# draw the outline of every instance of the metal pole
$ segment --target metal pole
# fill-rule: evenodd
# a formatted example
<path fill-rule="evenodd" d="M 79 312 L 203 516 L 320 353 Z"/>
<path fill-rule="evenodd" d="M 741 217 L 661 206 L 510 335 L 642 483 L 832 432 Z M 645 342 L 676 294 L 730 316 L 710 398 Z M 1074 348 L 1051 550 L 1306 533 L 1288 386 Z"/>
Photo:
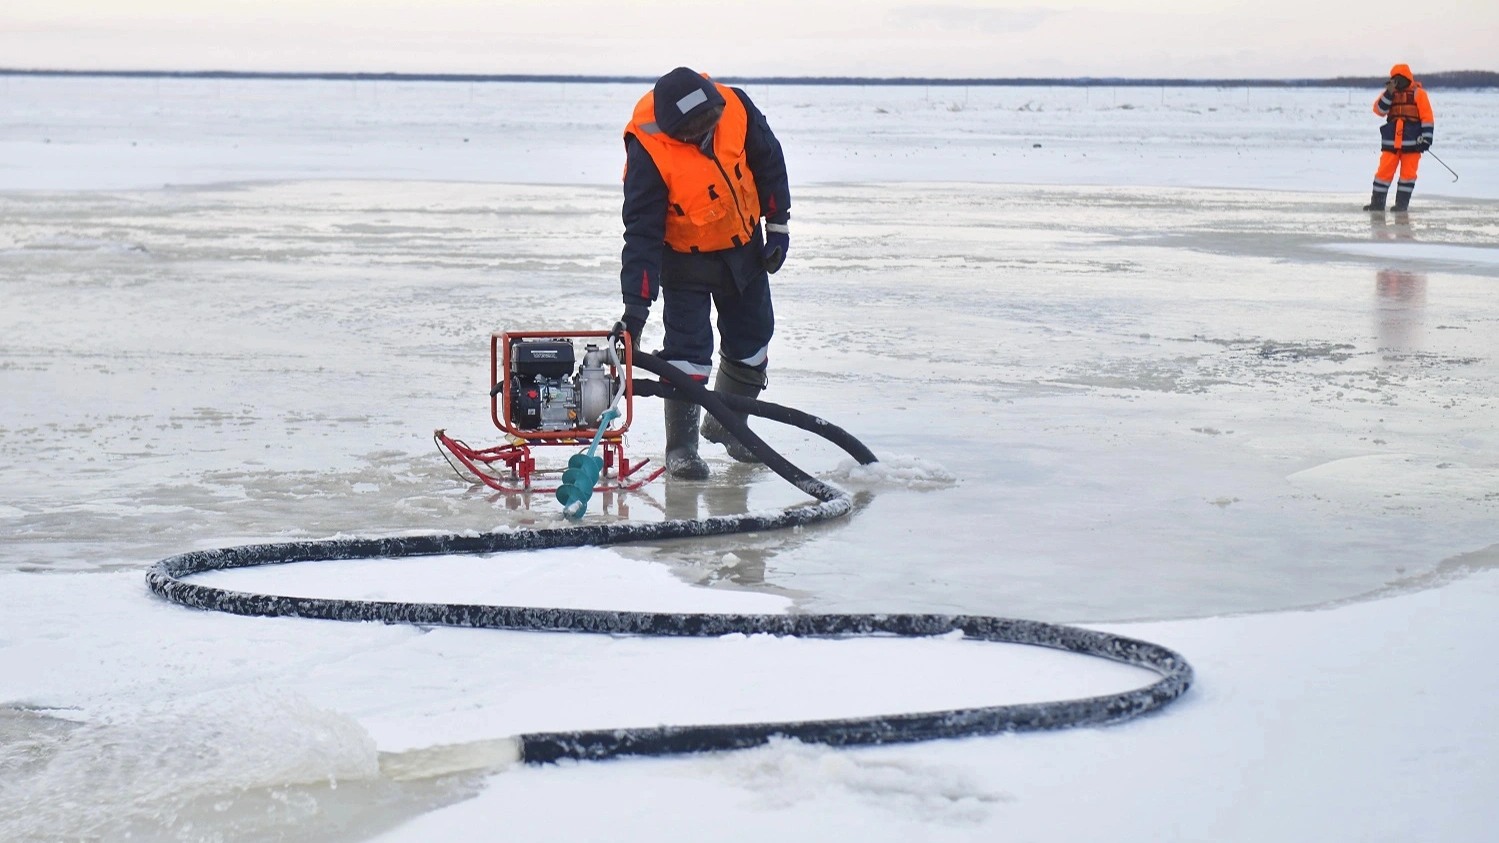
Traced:
<path fill-rule="evenodd" d="M 1458 181 L 1459 177 L 1457 173 L 1438 157 L 1433 152 L 1432 154 L 1428 149 L 1425 154 L 1428 154 L 1446 169 L 1454 176 L 1454 184 Z"/>

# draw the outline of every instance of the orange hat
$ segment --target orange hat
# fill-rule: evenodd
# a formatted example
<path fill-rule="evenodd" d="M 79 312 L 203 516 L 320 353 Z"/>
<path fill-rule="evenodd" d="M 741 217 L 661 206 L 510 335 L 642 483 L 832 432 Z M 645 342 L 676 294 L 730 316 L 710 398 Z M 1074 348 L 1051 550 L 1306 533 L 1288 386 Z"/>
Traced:
<path fill-rule="evenodd" d="M 1401 76 L 1414 81 L 1414 77 L 1408 64 L 1400 63 L 1394 65 L 1390 71 L 1390 77 Z"/>

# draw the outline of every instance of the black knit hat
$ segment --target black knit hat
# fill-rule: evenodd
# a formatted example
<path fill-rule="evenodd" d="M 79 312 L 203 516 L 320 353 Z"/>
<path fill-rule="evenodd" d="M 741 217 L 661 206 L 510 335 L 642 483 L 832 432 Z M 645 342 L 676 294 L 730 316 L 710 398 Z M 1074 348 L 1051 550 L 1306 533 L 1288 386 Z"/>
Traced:
<path fill-rule="evenodd" d="M 690 118 L 724 106 L 724 99 L 712 82 L 689 68 L 678 67 L 658 79 L 654 87 L 654 99 L 655 117 L 658 127 L 669 136 L 677 137 L 675 130 Z"/>

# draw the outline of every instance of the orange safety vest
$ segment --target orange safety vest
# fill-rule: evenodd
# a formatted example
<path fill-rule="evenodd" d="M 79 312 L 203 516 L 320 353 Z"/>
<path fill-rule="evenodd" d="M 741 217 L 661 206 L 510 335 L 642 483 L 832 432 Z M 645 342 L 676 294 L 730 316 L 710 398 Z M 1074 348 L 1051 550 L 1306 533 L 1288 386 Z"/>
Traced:
<path fill-rule="evenodd" d="M 1396 91 L 1391 94 L 1392 105 L 1387 114 L 1387 121 L 1392 122 L 1399 119 L 1421 121 L 1421 116 L 1417 100 L 1417 92 L 1421 86 L 1414 82 L 1403 91 Z"/>
<path fill-rule="evenodd" d="M 1411 80 L 1411 84 L 1404 90 L 1388 92 L 1375 101 L 1373 112 L 1386 118 L 1387 124 L 1396 124 L 1405 121 L 1404 125 L 1430 125 L 1433 121 L 1433 115 L 1429 100 L 1421 84 L 1416 80 L 1408 65 L 1402 63 L 1391 66 L 1390 77 L 1401 76 Z M 1388 96 L 1392 104 L 1387 112 L 1382 110 L 1384 96 Z"/>
<path fill-rule="evenodd" d="M 726 105 L 714 133 L 712 158 L 695 145 L 673 139 L 660 130 L 655 121 L 654 92 L 648 92 L 639 100 L 624 135 L 634 136 L 654 161 L 668 189 L 665 244 L 677 252 L 717 251 L 748 244 L 761 215 L 758 191 L 744 149 L 749 119 L 744 105 L 729 87 L 714 82 Z"/>

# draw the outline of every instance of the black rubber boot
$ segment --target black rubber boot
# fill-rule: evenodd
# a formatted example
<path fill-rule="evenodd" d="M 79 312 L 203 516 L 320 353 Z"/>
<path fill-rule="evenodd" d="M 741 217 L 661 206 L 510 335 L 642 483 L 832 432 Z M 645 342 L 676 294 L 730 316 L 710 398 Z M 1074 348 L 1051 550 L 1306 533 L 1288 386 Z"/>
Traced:
<path fill-rule="evenodd" d="M 1415 187 L 1415 181 L 1402 181 L 1397 185 L 1396 200 L 1391 210 L 1398 213 L 1403 213 L 1408 211 L 1410 199 Z"/>
<path fill-rule="evenodd" d="M 700 407 L 689 402 L 663 400 L 666 437 L 666 448 L 665 465 L 668 473 L 675 478 L 691 480 L 702 480 L 708 478 L 710 473 L 709 466 L 698 454 Z"/>
<path fill-rule="evenodd" d="M 1388 193 L 1388 185 L 1376 180 L 1371 195 L 1371 202 L 1363 207 L 1364 211 L 1368 212 L 1383 213 L 1385 209 L 1386 201 Z"/>
<path fill-rule="evenodd" d="M 757 398 L 768 382 L 765 373 L 733 362 L 722 361 L 715 379 L 714 391 L 752 399 Z M 709 441 L 724 445 L 729 455 L 737 461 L 745 463 L 761 463 L 761 459 L 741 443 L 711 414 L 702 425 L 702 435 Z M 740 420 L 747 419 L 746 414 L 734 413 Z"/>

